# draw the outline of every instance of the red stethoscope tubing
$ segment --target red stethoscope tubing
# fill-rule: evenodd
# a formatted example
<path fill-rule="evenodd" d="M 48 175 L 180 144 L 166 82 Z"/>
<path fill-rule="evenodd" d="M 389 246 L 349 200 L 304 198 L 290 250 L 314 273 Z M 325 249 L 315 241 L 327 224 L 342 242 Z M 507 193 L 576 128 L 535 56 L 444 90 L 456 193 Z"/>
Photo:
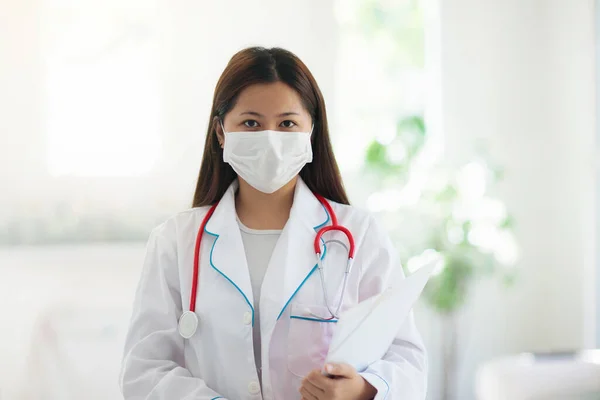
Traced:
<path fill-rule="evenodd" d="M 321 255 L 320 242 L 323 234 L 332 231 L 337 231 L 341 232 L 347 237 L 349 244 L 349 250 L 348 259 L 351 260 L 354 258 L 355 244 L 352 233 L 345 227 L 338 224 L 337 216 L 328 201 L 321 195 L 314 193 L 315 196 L 325 208 L 331 220 L 331 225 L 321 228 L 317 233 L 314 240 L 314 249 L 317 256 Z M 193 275 L 189 311 L 195 312 L 200 260 L 200 250 L 203 234 L 206 226 L 219 203 L 216 203 L 209 209 L 202 222 L 198 231 L 195 245 L 193 271 Z"/>
<path fill-rule="evenodd" d="M 200 252 L 200 248 L 204 230 L 208 222 L 212 216 L 218 204 L 218 202 L 212 206 L 204 217 L 197 235 L 194 255 L 193 276 L 191 292 L 190 304 L 189 309 L 191 312 L 195 312 L 197 290 L 198 282 L 199 268 Z"/>
<path fill-rule="evenodd" d="M 315 196 L 319 201 L 326 209 L 331 219 L 331 225 L 321 228 L 317 233 L 314 240 L 314 249 L 316 254 L 321 254 L 320 246 L 320 242 L 323 235 L 324 234 L 330 231 L 339 231 L 343 233 L 347 238 L 349 243 L 349 251 L 348 258 L 353 259 L 354 257 L 355 245 L 353 236 L 349 230 L 345 227 L 338 224 L 337 216 L 333 210 L 329 202 L 325 198 L 320 195 L 315 193 Z"/>

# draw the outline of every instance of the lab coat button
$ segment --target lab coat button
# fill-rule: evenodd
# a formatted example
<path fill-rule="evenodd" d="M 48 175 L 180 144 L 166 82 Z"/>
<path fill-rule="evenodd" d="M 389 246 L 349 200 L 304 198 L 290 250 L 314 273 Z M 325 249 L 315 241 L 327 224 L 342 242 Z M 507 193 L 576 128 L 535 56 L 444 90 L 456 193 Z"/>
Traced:
<path fill-rule="evenodd" d="M 250 325 L 252 322 L 252 313 L 248 311 L 249 312 L 245 312 L 243 317 L 243 321 L 245 325 Z"/>
<path fill-rule="evenodd" d="M 253 395 L 256 395 L 260 393 L 260 386 L 258 382 L 254 381 L 253 381 L 249 383 L 248 388 L 249 393 Z"/>

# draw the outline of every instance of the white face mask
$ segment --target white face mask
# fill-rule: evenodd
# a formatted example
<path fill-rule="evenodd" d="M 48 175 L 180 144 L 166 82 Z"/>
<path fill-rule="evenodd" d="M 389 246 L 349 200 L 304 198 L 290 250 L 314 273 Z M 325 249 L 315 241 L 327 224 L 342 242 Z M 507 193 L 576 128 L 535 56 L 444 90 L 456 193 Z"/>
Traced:
<path fill-rule="evenodd" d="M 270 194 L 276 191 L 292 180 L 306 164 L 312 162 L 311 132 L 286 132 L 265 130 L 264 131 L 228 132 L 223 129 L 225 139 L 223 156 L 224 162 L 229 163 L 238 176 L 259 191 Z"/>

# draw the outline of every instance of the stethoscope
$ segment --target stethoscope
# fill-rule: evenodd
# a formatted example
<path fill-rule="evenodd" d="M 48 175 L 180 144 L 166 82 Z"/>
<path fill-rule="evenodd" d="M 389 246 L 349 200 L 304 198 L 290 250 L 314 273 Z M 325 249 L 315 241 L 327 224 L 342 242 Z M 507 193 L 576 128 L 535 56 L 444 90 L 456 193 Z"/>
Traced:
<path fill-rule="evenodd" d="M 320 276 L 325 303 L 327 310 L 331 316 L 325 320 L 330 320 L 337 319 L 342 306 L 346 289 L 348 277 L 352 268 L 355 250 L 355 245 L 353 235 L 346 227 L 339 225 L 336 215 L 328 201 L 323 197 L 318 194 L 313 193 L 326 210 L 330 217 L 331 221 L 331 225 L 323 227 L 317 231 L 314 241 L 314 249 L 317 259 L 317 265 Z M 322 236 L 326 233 L 332 231 L 338 231 L 344 234 L 348 240 L 349 246 L 338 240 L 332 240 L 329 242 L 335 242 L 346 248 L 348 252 L 348 258 L 342 286 L 342 290 L 338 304 L 334 309 L 330 306 L 323 269 L 323 263 L 321 255 L 321 246 Z M 200 257 L 200 248 L 203 235 L 206 226 L 218 205 L 218 203 L 210 208 L 203 220 L 198 231 L 195 246 L 193 268 L 192 284 L 189 310 L 182 313 L 178 323 L 178 330 L 181 336 L 186 339 L 190 338 L 196 333 L 199 323 L 199 318 L 195 311 L 196 307 L 196 299 L 198 284 Z"/>

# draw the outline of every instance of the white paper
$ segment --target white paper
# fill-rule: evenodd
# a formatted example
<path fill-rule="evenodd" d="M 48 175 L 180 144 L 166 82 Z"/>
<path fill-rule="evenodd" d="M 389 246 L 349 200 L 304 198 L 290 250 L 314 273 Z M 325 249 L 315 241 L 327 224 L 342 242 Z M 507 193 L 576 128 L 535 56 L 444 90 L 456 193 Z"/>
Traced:
<path fill-rule="evenodd" d="M 400 281 L 398 285 L 362 302 L 347 310 L 341 315 L 334 331 L 326 362 L 351 364 L 357 371 L 364 371 L 369 365 L 383 357 L 390 347 L 402 324 L 403 324 L 424 288 L 435 266 L 435 262 L 421 268 L 411 275 Z"/>

